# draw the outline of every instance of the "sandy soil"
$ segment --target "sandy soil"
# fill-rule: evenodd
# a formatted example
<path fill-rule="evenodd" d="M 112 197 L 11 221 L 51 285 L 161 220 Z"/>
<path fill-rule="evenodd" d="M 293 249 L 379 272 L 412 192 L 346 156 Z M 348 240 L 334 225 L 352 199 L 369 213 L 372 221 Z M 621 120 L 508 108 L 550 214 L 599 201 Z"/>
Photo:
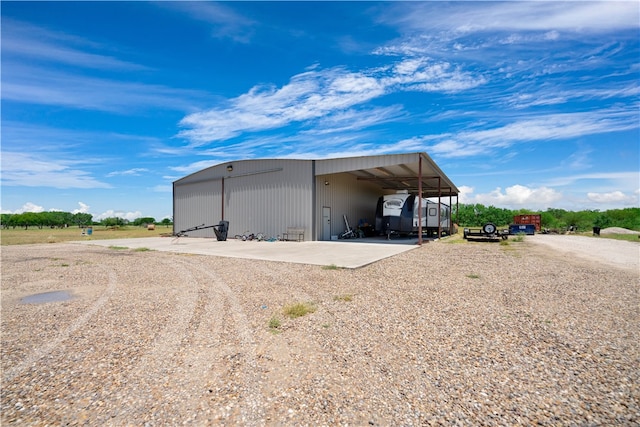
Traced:
<path fill-rule="evenodd" d="M 436 242 L 356 270 L 273 262 L 62 244 L 2 247 L 1 319 L 2 381 L 0 404 L 2 425 L 275 425 L 638 425 L 640 421 L 640 274 L 625 265 L 605 261 L 605 239 L 592 239 L 600 246 L 582 251 L 576 240 L 561 252 L 559 240 L 536 236 L 521 243 Z M 24 303 L 26 297 L 52 291 L 66 291 L 71 299 L 35 304 Z M 316 312 L 297 318 L 284 316 L 283 307 L 300 301 L 314 305 Z"/>

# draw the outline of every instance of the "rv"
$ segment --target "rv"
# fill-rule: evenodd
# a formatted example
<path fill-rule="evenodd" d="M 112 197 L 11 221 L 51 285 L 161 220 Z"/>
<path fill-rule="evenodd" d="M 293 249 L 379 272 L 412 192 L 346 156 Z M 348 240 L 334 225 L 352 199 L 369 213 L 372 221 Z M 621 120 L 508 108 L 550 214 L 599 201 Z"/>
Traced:
<path fill-rule="evenodd" d="M 403 234 L 418 233 L 419 215 L 419 200 L 417 194 L 409 194 L 408 191 L 399 191 L 398 193 L 381 196 L 378 200 L 376 212 L 375 228 L 377 232 L 389 236 L 394 233 Z M 451 211 L 449 206 L 441 203 L 439 204 L 423 197 L 421 218 L 422 232 L 428 235 L 437 235 L 440 228 L 442 235 L 451 234 L 450 226 Z"/>

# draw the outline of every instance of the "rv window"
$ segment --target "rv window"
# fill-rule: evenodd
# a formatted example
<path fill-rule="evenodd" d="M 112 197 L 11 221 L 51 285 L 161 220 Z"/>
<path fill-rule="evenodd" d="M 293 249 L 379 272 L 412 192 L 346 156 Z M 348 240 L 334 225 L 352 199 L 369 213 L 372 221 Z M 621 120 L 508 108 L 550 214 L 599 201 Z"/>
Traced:
<path fill-rule="evenodd" d="M 435 216 L 437 215 L 437 211 L 436 208 L 430 208 L 429 211 L 429 216 Z"/>
<path fill-rule="evenodd" d="M 385 202 L 385 207 L 392 208 L 401 208 L 403 203 L 403 200 L 399 199 L 390 199 L 386 201 Z"/>

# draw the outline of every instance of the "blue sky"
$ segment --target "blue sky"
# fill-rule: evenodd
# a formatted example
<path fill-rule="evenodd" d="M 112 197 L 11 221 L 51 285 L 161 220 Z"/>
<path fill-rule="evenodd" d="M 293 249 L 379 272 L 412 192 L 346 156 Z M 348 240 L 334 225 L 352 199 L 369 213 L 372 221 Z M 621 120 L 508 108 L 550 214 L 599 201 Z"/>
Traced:
<path fill-rule="evenodd" d="M 460 203 L 478 203 L 513 209 L 611 209 L 640 206 L 640 2 L 223 2 L 2 2 L 1 79 L 2 213 L 56 210 L 93 213 L 94 218 L 152 216 L 159 220 L 172 214 L 172 181 L 203 168 L 231 160 L 267 158 L 321 158 L 426 151 L 461 190 Z"/>

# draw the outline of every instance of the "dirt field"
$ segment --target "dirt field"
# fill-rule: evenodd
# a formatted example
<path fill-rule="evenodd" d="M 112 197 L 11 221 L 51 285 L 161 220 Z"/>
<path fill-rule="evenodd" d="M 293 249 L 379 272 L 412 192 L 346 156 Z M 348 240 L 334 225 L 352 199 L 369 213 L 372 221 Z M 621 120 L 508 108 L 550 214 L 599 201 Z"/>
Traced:
<path fill-rule="evenodd" d="M 3 425 L 426 425 L 638 425 L 640 421 L 640 272 L 635 269 L 564 252 L 530 239 L 520 243 L 433 243 L 356 270 L 329 269 L 318 266 L 120 249 L 65 244 L 2 246 L 2 361 L 1 420 Z M 316 312 L 294 319 L 284 316 L 283 307 L 296 302 L 312 303 Z M 59 293 L 40 296 L 52 302 L 26 304 L 33 295 L 55 291 Z"/>

